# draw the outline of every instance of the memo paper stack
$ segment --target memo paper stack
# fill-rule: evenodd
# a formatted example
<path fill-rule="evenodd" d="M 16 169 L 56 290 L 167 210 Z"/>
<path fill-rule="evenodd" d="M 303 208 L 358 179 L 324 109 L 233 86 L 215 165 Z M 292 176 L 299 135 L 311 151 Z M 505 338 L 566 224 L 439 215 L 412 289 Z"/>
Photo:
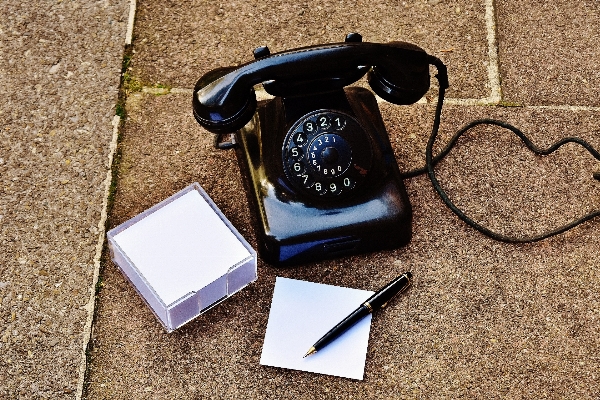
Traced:
<path fill-rule="evenodd" d="M 197 182 L 181 191 L 128 221 L 109 231 L 107 235 L 112 259 L 146 302 L 167 331 L 171 332 L 257 279 L 256 253 L 225 217 Z"/>

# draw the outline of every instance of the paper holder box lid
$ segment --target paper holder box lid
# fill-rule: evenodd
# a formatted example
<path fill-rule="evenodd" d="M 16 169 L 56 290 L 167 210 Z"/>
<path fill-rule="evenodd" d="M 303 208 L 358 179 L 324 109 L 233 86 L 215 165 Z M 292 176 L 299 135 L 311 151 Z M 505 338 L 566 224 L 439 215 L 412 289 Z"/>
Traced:
<path fill-rule="evenodd" d="M 257 279 L 256 252 L 238 232 L 222 213 L 197 182 L 184 189 L 142 213 L 109 231 L 107 236 L 112 259 L 150 307 L 167 331 L 171 332 Z"/>

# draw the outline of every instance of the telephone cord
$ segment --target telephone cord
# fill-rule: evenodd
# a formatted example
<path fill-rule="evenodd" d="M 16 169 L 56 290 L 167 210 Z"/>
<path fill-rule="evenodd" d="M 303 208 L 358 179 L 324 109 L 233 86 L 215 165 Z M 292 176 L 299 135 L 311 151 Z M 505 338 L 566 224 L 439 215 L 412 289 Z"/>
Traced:
<path fill-rule="evenodd" d="M 600 210 L 596 210 L 563 226 L 537 235 L 520 237 L 510 236 L 495 232 L 472 219 L 454 204 L 438 181 L 434 168 L 451 150 L 457 143 L 458 139 L 469 130 L 479 125 L 495 125 L 509 130 L 518 136 L 530 151 L 540 156 L 549 155 L 567 143 L 575 143 L 585 148 L 596 160 L 600 161 L 600 153 L 584 140 L 576 137 L 565 138 L 553 144 L 545 150 L 534 145 L 532 141 L 519 129 L 505 122 L 492 119 L 482 119 L 474 120 L 457 131 L 442 151 L 434 157 L 432 148 L 438 136 L 445 93 L 442 70 L 442 77 L 436 76 L 440 81 L 440 85 L 432 132 L 426 147 L 426 163 L 424 167 L 401 174 L 403 179 L 415 177 L 427 173 L 435 190 L 447 207 L 451 209 L 458 218 L 481 233 L 495 240 L 508 243 L 527 243 L 536 242 L 560 234 L 596 217 L 600 216 Z M 594 179 L 600 180 L 600 172 L 594 173 Z"/>

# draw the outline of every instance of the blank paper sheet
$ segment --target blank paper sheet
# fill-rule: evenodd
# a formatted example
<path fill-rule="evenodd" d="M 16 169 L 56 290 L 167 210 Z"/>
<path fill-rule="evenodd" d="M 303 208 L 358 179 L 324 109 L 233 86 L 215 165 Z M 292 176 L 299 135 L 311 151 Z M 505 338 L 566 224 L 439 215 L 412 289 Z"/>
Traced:
<path fill-rule="evenodd" d="M 303 358 L 310 347 L 327 332 L 370 297 L 375 292 L 277 277 L 260 363 L 264 365 L 332 375 L 360 380 L 363 378 L 372 315 L 369 315 L 337 339 L 313 355 Z"/>

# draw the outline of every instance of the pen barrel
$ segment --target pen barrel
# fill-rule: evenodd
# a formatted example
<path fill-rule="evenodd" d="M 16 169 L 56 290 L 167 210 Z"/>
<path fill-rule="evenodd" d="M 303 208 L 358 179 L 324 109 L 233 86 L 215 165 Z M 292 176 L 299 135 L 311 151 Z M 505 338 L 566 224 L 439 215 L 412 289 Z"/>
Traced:
<path fill-rule="evenodd" d="M 407 272 L 392 281 L 376 293 L 365 302 L 370 304 L 373 310 L 377 310 L 383 306 L 392 298 L 400 293 L 409 287 L 411 283 L 412 274 L 409 272 Z"/>
<path fill-rule="evenodd" d="M 354 311 L 343 320 L 335 326 L 316 342 L 313 346 L 317 351 L 327 345 L 345 332 L 369 314 L 370 310 L 364 305 L 362 305 Z"/>

